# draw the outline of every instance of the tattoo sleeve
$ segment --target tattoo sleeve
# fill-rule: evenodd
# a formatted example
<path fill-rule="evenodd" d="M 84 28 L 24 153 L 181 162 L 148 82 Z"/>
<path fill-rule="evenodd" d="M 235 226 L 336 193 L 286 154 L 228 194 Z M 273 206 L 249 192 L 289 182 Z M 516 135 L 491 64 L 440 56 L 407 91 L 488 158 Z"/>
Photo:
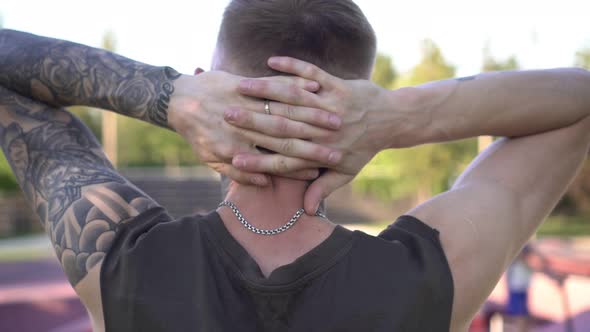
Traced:
<path fill-rule="evenodd" d="M 137 62 L 110 52 L 70 42 L 38 36 L 26 33 L 4 29 L 0 31 L 0 85 L 25 96 L 56 106 L 85 105 L 109 110 L 168 128 L 167 115 L 168 104 L 174 91 L 174 81 L 181 75 L 170 67 L 156 67 Z"/>
<path fill-rule="evenodd" d="M 99 144 L 88 128 L 74 116 L 65 110 L 57 109 L 21 96 L 5 88 L 0 87 L 0 143 L 6 157 L 25 195 L 38 215 L 52 241 L 57 255 L 72 285 L 76 285 L 94 265 L 101 261 L 111 245 L 119 225 L 156 204 L 153 200 L 130 183 L 116 172 L 102 152 Z"/>

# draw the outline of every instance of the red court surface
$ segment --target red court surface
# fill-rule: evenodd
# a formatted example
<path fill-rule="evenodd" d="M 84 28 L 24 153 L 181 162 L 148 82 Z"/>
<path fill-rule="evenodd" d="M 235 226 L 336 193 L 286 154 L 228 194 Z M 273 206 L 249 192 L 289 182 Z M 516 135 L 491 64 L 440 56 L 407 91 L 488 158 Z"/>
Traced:
<path fill-rule="evenodd" d="M 0 331 L 5 332 L 87 332 L 91 331 L 86 311 L 79 301 L 74 291 L 65 278 L 60 266 L 54 258 L 30 262 L 0 263 Z"/>

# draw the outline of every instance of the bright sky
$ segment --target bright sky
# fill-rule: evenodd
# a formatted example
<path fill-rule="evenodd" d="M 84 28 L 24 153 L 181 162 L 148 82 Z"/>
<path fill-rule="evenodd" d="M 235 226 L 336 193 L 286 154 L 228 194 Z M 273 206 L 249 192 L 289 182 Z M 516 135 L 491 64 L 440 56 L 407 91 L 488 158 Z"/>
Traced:
<path fill-rule="evenodd" d="M 490 1 L 468 0 L 414 0 L 398 1 L 376 0 L 356 0 L 376 30 L 381 52 L 391 55 L 398 70 L 406 71 L 419 61 L 419 44 L 425 38 L 431 38 L 440 46 L 447 60 L 457 67 L 459 75 L 468 75 L 477 72 L 481 66 L 482 50 L 487 41 L 494 56 L 502 58 L 515 54 L 524 69 L 569 66 L 573 65 L 575 52 L 584 47 L 590 47 L 590 26 L 587 22 L 590 11 L 590 0 L 500 0 Z M 169 65 L 184 73 L 191 73 L 197 65 L 208 70 L 222 13 L 228 0 L 177 0 L 155 1 L 104 0 L 96 1 L 73 0 L 4 0 L 0 5 L 0 13 L 5 27 L 78 42 L 98 47 L 106 30 L 113 31 L 117 39 L 117 52 L 130 58 L 155 65 Z"/>

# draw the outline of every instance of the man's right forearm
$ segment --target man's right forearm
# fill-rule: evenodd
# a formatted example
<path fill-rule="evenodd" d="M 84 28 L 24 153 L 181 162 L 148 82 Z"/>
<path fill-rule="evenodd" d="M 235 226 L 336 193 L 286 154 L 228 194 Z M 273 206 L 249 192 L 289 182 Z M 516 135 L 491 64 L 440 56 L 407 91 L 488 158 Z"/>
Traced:
<path fill-rule="evenodd" d="M 110 110 L 164 127 L 168 127 L 168 106 L 175 89 L 174 81 L 182 76 L 170 67 L 157 67 L 137 62 L 107 51 L 66 41 L 43 37 L 17 31 L 0 29 L 0 85 L 27 97 L 55 106 L 86 105 Z"/>
<path fill-rule="evenodd" d="M 531 135 L 569 126 L 588 116 L 590 112 L 590 72 L 580 69 L 557 69 L 553 70 L 520 71 L 488 73 L 470 77 L 429 83 L 411 89 L 418 97 L 416 99 L 417 111 L 421 113 L 422 123 L 427 123 L 426 128 L 422 128 L 418 144 L 448 141 L 484 135 L 515 137 Z"/>

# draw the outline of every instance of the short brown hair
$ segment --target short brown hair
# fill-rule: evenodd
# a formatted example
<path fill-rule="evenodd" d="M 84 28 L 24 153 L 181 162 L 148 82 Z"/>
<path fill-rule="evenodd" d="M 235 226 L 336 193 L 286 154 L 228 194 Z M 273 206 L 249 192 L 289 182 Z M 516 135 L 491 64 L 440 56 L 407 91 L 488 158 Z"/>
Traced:
<path fill-rule="evenodd" d="M 234 0 L 226 7 L 218 38 L 218 50 L 222 52 L 223 62 L 236 65 L 243 76 L 267 76 L 276 74 L 267 65 L 267 59 L 273 55 L 294 57 L 315 64 L 333 75 L 346 79 L 355 79 L 368 78 L 371 72 L 376 50 L 376 38 L 372 27 L 359 7 L 352 0 Z"/>

